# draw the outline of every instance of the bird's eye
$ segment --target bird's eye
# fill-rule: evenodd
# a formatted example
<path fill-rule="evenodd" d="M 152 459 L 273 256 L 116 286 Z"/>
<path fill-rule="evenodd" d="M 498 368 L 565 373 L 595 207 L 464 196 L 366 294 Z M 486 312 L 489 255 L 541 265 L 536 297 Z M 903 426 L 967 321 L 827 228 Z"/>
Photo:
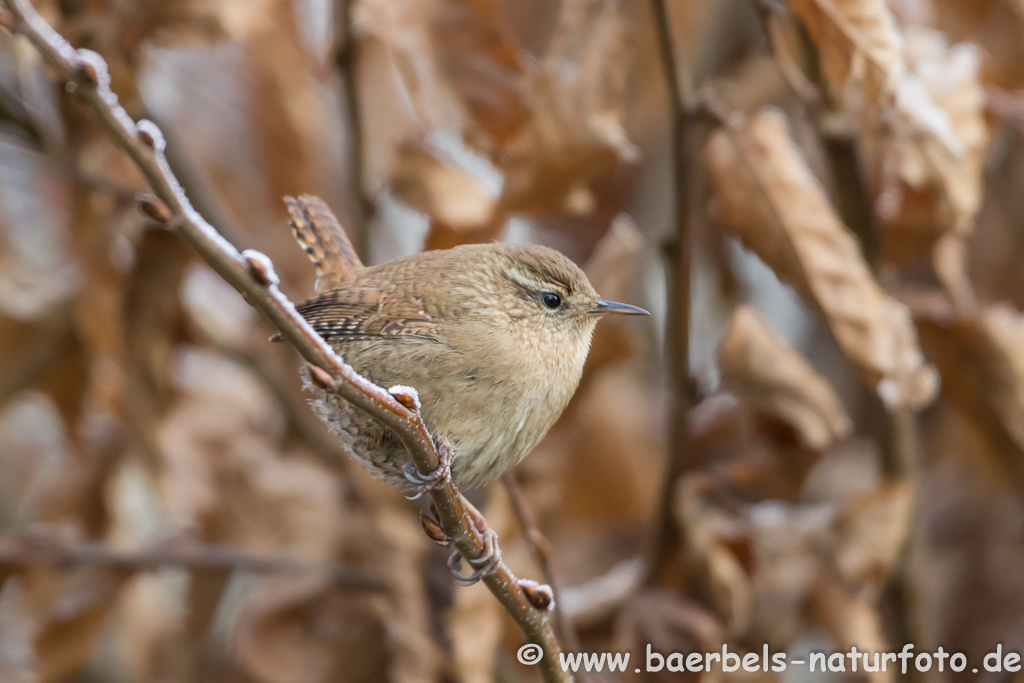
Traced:
<path fill-rule="evenodd" d="M 558 294 L 551 292 L 545 292 L 541 294 L 542 302 L 546 308 L 553 310 L 558 308 L 562 303 L 562 299 Z"/>

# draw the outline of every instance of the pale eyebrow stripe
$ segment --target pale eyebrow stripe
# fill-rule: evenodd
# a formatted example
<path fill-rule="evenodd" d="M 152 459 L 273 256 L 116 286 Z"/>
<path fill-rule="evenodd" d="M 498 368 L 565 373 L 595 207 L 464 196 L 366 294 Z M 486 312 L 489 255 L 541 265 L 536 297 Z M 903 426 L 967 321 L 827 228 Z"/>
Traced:
<path fill-rule="evenodd" d="M 564 294 L 568 292 L 567 287 L 561 283 L 550 281 L 539 280 L 522 271 L 517 268 L 509 268 L 504 272 L 508 278 L 520 285 L 532 290 L 538 290 L 550 289 L 557 290 Z"/>

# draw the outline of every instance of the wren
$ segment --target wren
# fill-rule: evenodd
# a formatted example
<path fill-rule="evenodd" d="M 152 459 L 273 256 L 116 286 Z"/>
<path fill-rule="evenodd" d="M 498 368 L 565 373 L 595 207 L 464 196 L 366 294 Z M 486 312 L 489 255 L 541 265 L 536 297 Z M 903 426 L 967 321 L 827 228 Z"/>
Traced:
<path fill-rule="evenodd" d="M 638 307 L 601 300 L 582 270 L 563 254 L 543 246 L 490 243 L 425 252 L 364 268 L 337 220 L 321 200 L 304 195 L 298 199 L 286 198 L 293 233 L 318 270 L 317 295 L 297 308 L 312 326 L 356 371 L 385 389 L 399 384 L 417 389 L 423 420 L 439 445 L 451 446 L 450 476 L 459 490 L 477 487 L 498 477 L 521 461 L 553 425 L 577 389 L 597 321 L 606 314 L 648 314 Z M 397 485 L 428 485 L 432 482 L 417 476 L 402 442 L 389 428 L 341 398 L 307 382 L 316 412 L 342 441 L 346 450 L 377 476 Z"/>

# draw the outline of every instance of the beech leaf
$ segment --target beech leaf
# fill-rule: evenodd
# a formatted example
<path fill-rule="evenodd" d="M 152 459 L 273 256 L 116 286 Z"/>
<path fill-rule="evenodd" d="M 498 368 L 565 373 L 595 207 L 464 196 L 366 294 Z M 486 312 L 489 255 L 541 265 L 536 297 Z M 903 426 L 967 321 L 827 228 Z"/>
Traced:
<path fill-rule="evenodd" d="M 831 386 L 810 365 L 803 356 L 784 342 L 751 305 L 742 305 L 734 311 L 730 327 L 717 349 L 723 384 L 760 410 L 793 426 L 806 446 L 819 451 L 848 436 L 853 429 L 850 419 Z"/>
<path fill-rule="evenodd" d="M 936 390 L 936 374 L 925 362 L 918 345 L 917 336 L 906 308 L 885 294 L 872 275 L 853 236 L 843 224 L 791 138 L 782 114 L 769 108 L 748 121 L 732 119 L 709 139 L 705 156 L 718 202 L 718 217 L 727 228 L 824 316 L 843 351 L 890 407 L 919 407 L 930 401 Z"/>

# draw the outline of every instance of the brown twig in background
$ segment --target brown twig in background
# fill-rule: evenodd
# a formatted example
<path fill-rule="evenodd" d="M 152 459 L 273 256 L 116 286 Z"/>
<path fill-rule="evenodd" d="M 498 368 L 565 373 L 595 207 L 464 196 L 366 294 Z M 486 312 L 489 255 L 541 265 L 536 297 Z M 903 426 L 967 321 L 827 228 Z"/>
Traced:
<path fill-rule="evenodd" d="M 188 545 L 163 544 L 155 547 L 137 550 L 116 549 L 102 543 L 84 542 L 66 545 L 30 541 L 0 543 L 0 571 L 9 572 L 41 565 L 65 568 L 88 566 L 100 566 L 132 571 L 145 571 L 168 567 L 195 569 L 222 569 L 275 574 L 303 574 L 326 573 L 334 584 L 347 589 L 366 591 L 382 591 L 388 589 L 385 581 L 352 568 L 338 565 L 321 565 L 281 556 L 250 555 L 234 547 L 214 544 Z"/>
<path fill-rule="evenodd" d="M 644 561 L 639 558 L 622 560 L 604 574 L 590 579 L 582 584 L 566 588 L 563 592 L 564 599 L 561 608 L 573 624 L 581 628 L 588 628 L 605 622 L 617 614 L 642 585 L 645 571 Z"/>
<path fill-rule="evenodd" d="M 781 26 L 779 22 L 779 12 L 789 12 L 785 6 L 779 6 L 771 0 L 754 0 L 755 7 L 771 51 L 773 57 L 780 72 L 791 88 L 807 106 L 816 109 L 821 104 L 822 98 L 820 89 L 810 82 L 803 70 L 790 53 L 782 48 Z"/>
<path fill-rule="evenodd" d="M 819 129 L 819 134 L 836 190 L 833 202 L 841 217 L 858 238 L 869 266 L 879 280 L 882 257 L 881 239 L 873 217 L 872 202 L 862 179 L 857 151 L 851 140 L 831 136 Z M 918 490 L 917 466 L 919 443 L 916 414 L 908 408 L 888 410 L 875 391 L 863 390 L 863 396 L 868 409 L 870 423 L 879 451 L 881 471 L 885 477 L 910 481 L 915 498 Z M 887 587 L 887 599 L 893 619 L 893 642 L 898 645 L 917 642 L 920 631 L 917 625 L 916 595 L 911 581 L 909 556 L 914 542 L 914 532 L 921 533 L 921 525 L 913 521 L 898 564 Z M 922 679 L 921 673 L 910 671 L 907 675 L 908 680 Z"/>
<path fill-rule="evenodd" d="M 832 201 L 843 222 L 856 235 L 868 265 L 885 290 L 881 269 L 883 257 L 881 236 L 875 220 L 873 203 L 863 178 L 857 146 L 850 136 L 836 136 L 823 125 L 821 93 L 825 92 L 826 85 L 821 81 L 805 85 L 791 84 L 808 109 L 823 149 L 834 189 Z M 882 474 L 889 479 L 909 481 L 915 496 L 918 489 L 917 467 L 919 444 L 916 414 L 909 408 L 887 409 L 875 390 L 865 390 L 863 394 L 878 447 Z M 918 642 L 919 629 L 916 622 L 915 592 L 909 572 L 909 555 L 913 541 L 913 531 L 921 528 L 919 523 L 912 523 L 909 537 L 905 540 L 900 559 L 886 589 L 888 602 L 893 619 L 892 634 L 894 644 Z M 784 59 L 772 37 L 770 19 L 764 19 L 771 49 L 777 61 Z M 772 0 L 755 0 L 762 9 L 762 17 L 775 11 L 763 4 Z M 920 673 L 912 670 L 905 676 L 910 680 L 921 679 Z M 807 98 L 807 87 L 819 96 Z M 804 42 L 810 50 L 816 49 L 809 39 Z M 740 147 L 741 141 L 734 135 L 734 142 Z"/>
<path fill-rule="evenodd" d="M 357 0 L 340 0 L 340 37 L 341 45 L 336 54 L 335 62 L 342 81 L 346 110 L 348 153 L 348 171 L 353 224 L 351 228 L 355 235 L 355 242 L 359 254 L 365 261 L 369 253 L 369 240 L 368 219 L 372 209 L 372 204 L 364 194 L 364 161 L 362 119 L 360 110 L 356 64 L 356 43 L 353 26 L 353 14 Z"/>
<path fill-rule="evenodd" d="M 985 89 L 985 100 L 987 112 L 993 117 L 1001 121 L 1011 129 L 1018 136 L 1024 136 L 1024 95 L 1019 91 L 1010 91 L 988 84 Z"/>
<path fill-rule="evenodd" d="M 164 141 L 158 128 L 148 120 L 135 124 L 110 89 L 105 60 L 92 51 L 76 50 L 23 0 L 1 0 L 10 13 L 2 22 L 27 38 L 92 111 L 111 139 L 129 155 L 156 195 L 140 195 L 140 208 L 153 220 L 173 230 L 277 329 L 313 367 L 323 371 L 323 386 L 389 426 L 402 440 L 419 472 L 433 472 L 439 465 L 438 451 L 417 410 L 405 407 L 392 395 L 362 377 L 350 366 L 345 364 L 300 315 L 280 290 L 270 259 L 255 251 L 238 252 L 192 207 L 163 155 Z M 546 612 L 532 605 L 510 569 L 499 561 L 496 571 L 485 576 L 483 581 L 532 642 L 544 649 L 539 668 L 547 681 L 565 681 L 572 679 L 559 665 L 561 649 Z M 488 553 L 481 530 L 477 528 L 451 481 L 430 492 L 443 531 L 451 538 L 452 545 L 469 561 L 483 560 Z"/>
<path fill-rule="evenodd" d="M 675 484 L 685 465 L 688 443 L 687 418 L 692 401 L 690 383 L 689 358 L 689 330 L 691 286 L 690 264 L 692 243 L 689 221 L 689 195 L 687 183 L 688 159 L 687 130 L 691 97 L 683 90 L 689 86 L 680 82 L 667 7 L 664 0 L 651 0 L 671 119 L 672 180 L 675 229 L 674 240 L 670 247 L 670 261 L 668 269 L 668 288 L 669 310 L 666 348 L 670 370 L 671 396 L 670 422 L 671 430 L 663 476 L 663 484 L 648 563 L 647 583 L 655 583 L 672 558 L 674 549 L 680 545 L 680 531 L 674 519 L 672 502 Z"/>
<path fill-rule="evenodd" d="M 561 584 L 557 576 L 552 555 L 550 542 L 541 530 L 513 471 L 508 471 L 503 475 L 502 479 L 518 522 L 531 546 L 535 559 L 539 566 L 545 581 L 551 588 L 555 604 L 554 613 L 560 635 L 570 651 L 577 652 L 581 650 L 578 636 L 561 603 Z"/>

